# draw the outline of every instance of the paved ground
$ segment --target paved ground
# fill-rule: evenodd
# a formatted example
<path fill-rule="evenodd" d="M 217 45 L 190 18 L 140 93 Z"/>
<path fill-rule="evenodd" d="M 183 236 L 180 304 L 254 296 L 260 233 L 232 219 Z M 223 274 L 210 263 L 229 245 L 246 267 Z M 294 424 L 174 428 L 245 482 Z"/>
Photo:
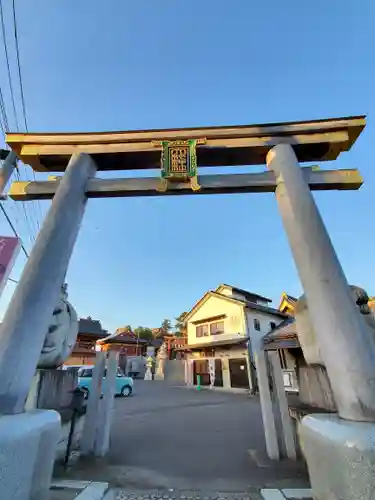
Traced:
<path fill-rule="evenodd" d="M 198 391 L 180 387 L 173 387 L 164 382 L 153 382 L 135 381 L 135 394 L 127 399 L 116 399 L 109 457 L 105 462 L 82 465 L 71 471 L 71 476 L 109 482 L 114 486 L 127 488 L 128 492 L 134 490 L 199 491 L 212 492 L 250 492 L 262 487 L 308 487 L 307 474 L 302 464 L 288 461 L 274 462 L 267 460 L 258 399 L 242 395 L 211 391 Z"/>

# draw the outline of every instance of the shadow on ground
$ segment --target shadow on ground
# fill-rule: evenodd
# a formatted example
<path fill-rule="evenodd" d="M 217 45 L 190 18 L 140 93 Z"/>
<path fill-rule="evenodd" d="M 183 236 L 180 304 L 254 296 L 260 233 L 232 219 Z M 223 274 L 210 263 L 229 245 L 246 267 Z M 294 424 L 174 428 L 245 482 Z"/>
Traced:
<path fill-rule="evenodd" d="M 246 395 L 231 394 L 213 391 L 198 391 L 181 387 L 173 387 L 164 382 L 153 382 L 135 381 L 135 393 L 131 398 L 116 399 L 109 456 L 103 461 L 80 461 L 70 468 L 67 475 L 76 478 L 110 482 L 112 486 L 143 490 L 150 489 L 200 490 L 207 491 L 248 491 L 253 488 L 266 487 L 284 488 L 293 487 L 309 487 L 306 469 L 301 462 L 284 461 L 278 462 L 270 461 L 266 455 L 259 401 Z"/>

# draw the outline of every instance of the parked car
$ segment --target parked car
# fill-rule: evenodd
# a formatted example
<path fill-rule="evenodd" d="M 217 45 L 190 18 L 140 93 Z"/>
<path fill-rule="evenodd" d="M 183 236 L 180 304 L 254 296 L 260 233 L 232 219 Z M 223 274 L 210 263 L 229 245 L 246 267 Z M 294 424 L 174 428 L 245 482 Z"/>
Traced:
<path fill-rule="evenodd" d="M 128 397 L 132 394 L 133 390 L 133 378 L 124 376 L 119 370 L 116 377 L 115 395 L 118 396 Z M 93 368 L 92 366 L 81 366 L 78 371 L 78 385 L 85 393 L 85 398 L 87 399 L 91 389 L 92 380 Z M 103 380 L 105 384 L 106 371 L 105 369 Z"/>

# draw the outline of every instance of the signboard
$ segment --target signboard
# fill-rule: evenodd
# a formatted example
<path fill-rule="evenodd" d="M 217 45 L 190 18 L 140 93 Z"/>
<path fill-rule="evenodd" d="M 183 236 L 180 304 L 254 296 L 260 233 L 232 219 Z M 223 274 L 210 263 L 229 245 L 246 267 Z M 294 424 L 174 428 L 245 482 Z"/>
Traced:
<path fill-rule="evenodd" d="M 151 346 L 147 346 L 147 355 L 148 357 L 152 357 L 155 356 L 155 347 Z"/>
<path fill-rule="evenodd" d="M 1 294 L 6 284 L 15 261 L 21 247 L 21 239 L 14 237 L 0 236 L 0 294 Z"/>

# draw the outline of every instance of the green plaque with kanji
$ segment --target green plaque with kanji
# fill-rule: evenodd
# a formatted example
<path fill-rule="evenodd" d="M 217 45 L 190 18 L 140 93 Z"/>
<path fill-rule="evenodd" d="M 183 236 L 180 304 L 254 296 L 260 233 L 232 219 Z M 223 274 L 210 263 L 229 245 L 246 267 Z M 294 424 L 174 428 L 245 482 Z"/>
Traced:
<path fill-rule="evenodd" d="M 158 191 L 167 191 L 170 182 L 189 182 L 193 191 L 199 191 L 200 187 L 197 176 L 197 157 L 196 148 L 197 144 L 205 144 L 205 139 L 191 139 L 187 140 L 163 141 L 152 142 L 154 145 L 162 147 L 161 158 L 161 182 Z"/>

